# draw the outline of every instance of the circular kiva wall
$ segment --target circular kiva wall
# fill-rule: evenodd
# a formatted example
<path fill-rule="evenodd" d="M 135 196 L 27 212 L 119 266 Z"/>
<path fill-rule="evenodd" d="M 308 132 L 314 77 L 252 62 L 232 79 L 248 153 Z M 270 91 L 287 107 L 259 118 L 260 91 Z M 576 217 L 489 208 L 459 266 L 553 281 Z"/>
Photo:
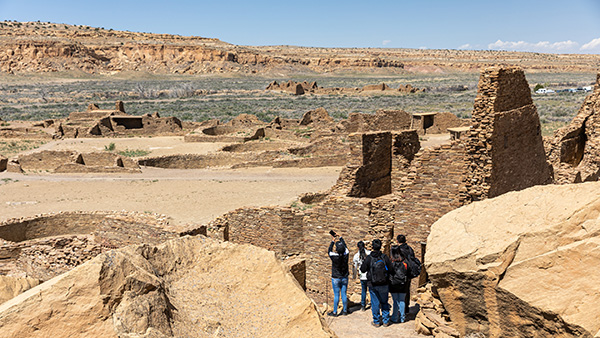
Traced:
<path fill-rule="evenodd" d="M 41 281 L 45 281 L 63 273 L 103 252 L 131 244 L 157 244 L 180 235 L 176 232 L 164 230 L 168 223 L 165 217 L 160 215 L 125 212 L 60 212 L 62 213 L 40 215 L 33 217 L 6 220 L 0 223 L 0 275 L 11 276 L 23 276 Z"/>
<path fill-rule="evenodd" d="M 172 232 L 164 230 L 161 226 L 167 224 L 163 216 L 158 215 L 121 212 L 63 212 L 54 214 L 46 214 L 28 218 L 10 219 L 0 223 L 0 239 L 12 242 L 20 242 L 54 236 L 88 234 L 93 234 L 99 240 L 106 241 L 108 245 L 119 247 L 124 245 L 157 242 L 161 242 L 178 235 Z"/>

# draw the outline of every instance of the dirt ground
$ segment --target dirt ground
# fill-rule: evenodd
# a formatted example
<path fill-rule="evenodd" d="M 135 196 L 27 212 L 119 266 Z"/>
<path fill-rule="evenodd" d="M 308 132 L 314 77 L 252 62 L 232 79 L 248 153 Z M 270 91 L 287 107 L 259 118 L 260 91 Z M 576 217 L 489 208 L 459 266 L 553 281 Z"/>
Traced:
<path fill-rule="evenodd" d="M 0 220 L 18 217 L 25 217 L 43 213 L 63 211 L 122 210 L 164 214 L 172 218 L 174 225 L 189 223 L 202 224 L 228 211 L 247 206 L 285 205 L 292 202 L 301 193 L 325 190 L 334 184 L 341 168 L 335 167 L 296 169 L 277 169 L 261 167 L 248 169 L 190 170 L 179 170 L 151 168 L 144 168 L 142 174 L 117 175 L 53 174 L 45 174 L 37 175 L 0 172 Z"/>
<path fill-rule="evenodd" d="M 328 326 L 341 338 L 390 338 L 394 337 L 411 338 L 421 338 L 426 336 L 417 334 L 415 330 L 415 325 L 414 318 L 418 310 L 418 306 L 412 306 L 406 322 L 404 323 L 393 324 L 388 327 L 375 327 L 371 325 L 372 319 L 372 313 L 369 307 L 366 311 L 360 311 L 360 307 L 351 308 L 352 312 L 348 316 L 330 317 L 325 316 Z"/>
<path fill-rule="evenodd" d="M 39 148 L 32 151 L 51 150 L 72 150 L 82 152 L 91 152 L 104 151 L 111 143 L 115 144 L 115 151 L 132 150 L 144 150 L 149 152 L 148 156 L 157 156 L 179 154 L 204 154 L 217 151 L 229 143 L 210 143 L 184 142 L 182 136 L 171 136 L 173 137 L 117 138 L 95 138 L 67 139 L 48 142 Z"/>

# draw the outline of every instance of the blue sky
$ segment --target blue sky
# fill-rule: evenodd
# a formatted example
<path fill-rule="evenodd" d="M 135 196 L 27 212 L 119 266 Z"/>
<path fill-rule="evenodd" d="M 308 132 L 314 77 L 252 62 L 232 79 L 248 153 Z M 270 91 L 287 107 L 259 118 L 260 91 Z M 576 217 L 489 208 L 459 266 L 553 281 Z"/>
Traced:
<path fill-rule="evenodd" d="M 460 49 L 489 49 L 563 53 L 600 53 L 600 0 L 542 1 L 534 0 L 470 1 L 450 0 L 376 1 L 283 1 L 239 0 L 219 1 L 122 1 L 106 0 L 101 1 L 71 0 L 0 0 L 0 20 L 43 21 L 101 27 L 108 29 L 213 37 L 237 45 L 290 45 L 324 47 L 366 47 Z"/>

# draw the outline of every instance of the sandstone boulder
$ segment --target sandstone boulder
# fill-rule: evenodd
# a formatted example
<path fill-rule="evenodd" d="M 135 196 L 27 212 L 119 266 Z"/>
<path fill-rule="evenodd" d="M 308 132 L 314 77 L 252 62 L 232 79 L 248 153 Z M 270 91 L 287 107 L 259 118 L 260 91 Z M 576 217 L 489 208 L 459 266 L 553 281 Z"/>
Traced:
<path fill-rule="evenodd" d="M 28 277 L 24 277 L 8 276 L 0 275 L 0 304 L 10 299 L 35 286 L 39 285 L 40 281 L 37 279 Z"/>
<path fill-rule="evenodd" d="M 577 185 L 551 186 L 538 186 L 518 192 L 510 192 L 498 197 L 474 203 L 455 210 L 445 215 L 432 226 L 425 259 L 427 271 L 446 309 L 462 336 L 473 333 L 482 333 L 487 337 L 600 337 L 600 327 L 600 251 L 600 183 L 592 182 Z"/>
<path fill-rule="evenodd" d="M 289 272 L 284 269 L 273 253 L 258 247 L 221 242 L 203 237 L 183 237 L 155 246 L 146 245 L 132 246 L 102 254 L 69 272 L 40 285 L 0 305 L 0 324 L 3 336 L 10 337 L 272 337 L 334 337 L 319 315 L 314 303 L 310 301 Z"/>

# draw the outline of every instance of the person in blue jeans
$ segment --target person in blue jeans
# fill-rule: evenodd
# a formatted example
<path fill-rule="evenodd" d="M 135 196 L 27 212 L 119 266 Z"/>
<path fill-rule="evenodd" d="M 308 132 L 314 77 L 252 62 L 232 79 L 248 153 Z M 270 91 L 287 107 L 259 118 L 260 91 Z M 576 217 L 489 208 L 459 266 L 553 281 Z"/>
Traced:
<path fill-rule="evenodd" d="M 392 297 L 393 309 L 391 319 L 392 323 L 402 323 L 406 321 L 405 299 L 407 294 L 410 281 L 408 277 L 408 266 L 406 262 L 400 246 L 392 246 L 391 251 L 391 259 L 394 269 L 394 274 L 390 279 L 390 285 L 389 290 Z"/>
<path fill-rule="evenodd" d="M 365 249 L 365 245 L 363 241 L 359 241 L 357 244 L 359 251 L 354 255 L 353 260 L 354 266 L 356 271 L 358 272 L 361 285 L 361 310 L 364 311 L 366 310 L 366 305 L 367 283 L 367 272 L 361 272 L 360 269 L 362 264 L 366 258 L 370 253 L 370 251 Z"/>
<path fill-rule="evenodd" d="M 342 237 L 337 237 L 334 232 L 332 235 L 332 240 L 329 246 L 328 254 L 332 262 L 332 285 L 334 293 L 334 299 L 333 310 L 327 314 L 330 316 L 338 316 L 337 310 L 339 304 L 340 294 L 342 299 L 343 307 L 342 315 L 347 315 L 348 311 L 347 290 L 349 271 L 348 267 L 349 251 Z"/>
<path fill-rule="evenodd" d="M 371 302 L 371 307 L 373 320 L 372 325 L 376 327 L 390 325 L 390 306 L 388 302 L 389 284 L 389 276 L 394 274 L 393 266 L 388 256 L 380 251 L 382 244 L 378 238 L 372 241 L 372 250 L 363 263 L 360 270 L 362 272 L 367 272 L 367 278 Z"/>

